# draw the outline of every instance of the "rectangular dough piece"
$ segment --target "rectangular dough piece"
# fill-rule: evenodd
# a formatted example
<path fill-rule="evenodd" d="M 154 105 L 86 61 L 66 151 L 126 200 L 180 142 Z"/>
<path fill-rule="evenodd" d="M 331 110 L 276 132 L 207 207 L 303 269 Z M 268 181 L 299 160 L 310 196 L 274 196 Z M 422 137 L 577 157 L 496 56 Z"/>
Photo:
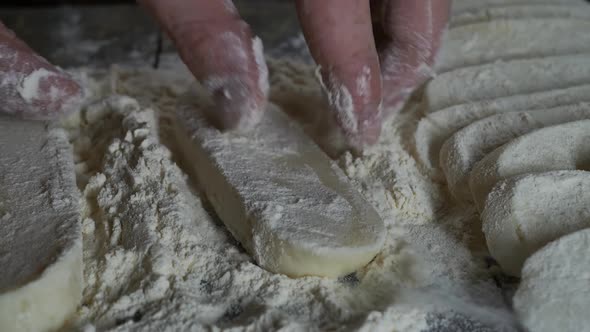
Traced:
<path fill-rule="evenodd" d="M 199 107 L 189 103 L 178 110 L 178 134 L 184 154 L 216 212 L 229 230 L 260 266 L 272 272 L 285 274 L 292 277 L 311 275 L 337 277 L 351 273 L 369 263 L 379 251 L 384 241 L 384 226 L 380 217 L 370 204 L 358 193 L 345 176 L 297 125 L 273 105 L 268 108 L 260 124 L 247 134 L 232 132 L 224 133 L 210 126 L 200 114 Z"/>
<path fill-rule="evenodd" d="M 0 276 L 0 331 L 44 331 L 59 329 L 68 317 L 75 312 L 82 296 L 83 285 L 82 242 L 79 208 L 79 194 L 76 186 L 72 152 L 65 132 L 60 129 L 52 129 L 47 123 L 23 121 L 0 116 L 0 235 L 0 265 L 2 269 Z"/>

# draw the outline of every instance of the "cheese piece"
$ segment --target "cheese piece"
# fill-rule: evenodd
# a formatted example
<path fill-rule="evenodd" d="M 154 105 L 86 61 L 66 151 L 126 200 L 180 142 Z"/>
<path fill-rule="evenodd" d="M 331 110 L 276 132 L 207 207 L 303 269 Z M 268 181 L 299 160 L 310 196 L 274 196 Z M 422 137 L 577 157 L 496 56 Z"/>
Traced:
<path fill-rule="evenodd" d="M 214 209 L 229 230 L 260 266 L 272 272 L 285 274 L 292 277 L 312 275 L 330 277 L 337 277 L 351 273 L 369 263 L 379 251 L 384 241 L 384 224 L 376 212 L 353 187 L 344 174 L 303 132 L 298 126 L 273 105 L 269 106 L 262 121 L 253 131 L 243 134 L 232 132 L 223 133 L 210 126 L 200 114 L 202 107 L 194 104 L 178 109 L 179 139 L 190 164 Z"/>
<path fill-rule="evenodd" d="M 27 122 L 0 117 L 0 235 L 0 265 L 2 269 L 0 276 L 0 331 L 41 331 L 54 330 L 62 326 L 67 318 L 74 313 L 81 299 L 83 286 L 82 267 L 82 238 L 78 205 L 78 192 L 76 187 L 72 156 L 65 132 L 58 129 L 51 129 L 43 122 Z"/>
<path fill-rule="evenodd" d="M 562 236 L 581 229 L 590 227 L 590 210 L 587 205 L 590 200 L 590 172 L 584 171 L 556 171 L 543 173 L 532 173 L 507 179 L 498 183 L 490 194 L 482 214 L 483 229 L 490 252 L 505 272 L 511 275 L 519 276 L 525 259 L 549 242 Z"/>
<path fill-rule="evenodd" d="M 574 105 L 542 110 L 503 113 L 494 115 L 475 122 L 457 132 L 443 144 L 440 153 L 440 165 L 445 175 L 449 189 L 458 200 L 465 202 L 471 201 L 472 197 L 469 187 L 468 178 L 473 166 L 489 152 L 515 138 L 540 128 L 583 119 L 590 119 L 590 103 L 580 103 Z"/>
<path fill-rule="evenodd" d="M 588 311 L 590 304 L 590 298 L 587 293 L 588 287 L 588 276 L 590 276 L 590 257 L 587 252 L 590 247 L 590 229 L 576 232 L 558 239 L 548 244 L 528 259 L 523 268 L 521 281 L 513 299 L 513 305 L 518 318 L 527 331 L 544 332 L 574 332 L 587 331 L 589 322 Z"/>
<path fill-rule="evenodd" d="M 560 170 L 590 169 L 590 120 L 581 120 L 564 124 L 543 128 L 519 137 L 493 151 L 475 165 L 470 175 L 469 181 L 472 194 L 479 211 L 483 210 L 486 198 L 496 183 L 504 179 L 526 173 Z"/>

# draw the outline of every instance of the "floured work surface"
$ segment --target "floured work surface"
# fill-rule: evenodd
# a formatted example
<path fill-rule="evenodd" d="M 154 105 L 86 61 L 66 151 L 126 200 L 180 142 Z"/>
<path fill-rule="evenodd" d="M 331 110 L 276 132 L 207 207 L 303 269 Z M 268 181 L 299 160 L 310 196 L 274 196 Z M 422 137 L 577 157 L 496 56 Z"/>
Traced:
<path fill-rule="evenodd" d="M 199 183 L 175 138 L 180 133 L 176 123 L 179 101 L 195 80 L 175 56 L 167 69 L 132 68 L 120 67 L 105 73 L 84 68 L 98 99 L 68 122 L 68 135 L 73 142 L 78 186 L 82 192 L 85 292 L 75 325 L 81 330 L 94 326 L 97 331 L 170 331 L 228 329 L 260 331 L 291 330 L 336 330 L 357 328 L 362 331 L 390 331 L 392 325 L 401 331 L 460 331 L 472 326 L 482 327 L 482 331 L 515 331 L 513 315 L 484 265 L 467 250 L 467 241 L 474 241 L 473 233 L 463 227 L 472 224 L 470 216 L 447 215 L 438 207 L 447 200 L 446 191 L 439 191 L 436 183 L 421 173 L 416 162 L 402 146 L 411 133 L 402 130 L 415 120 L 413 111 L 397 116 L 386 124 L 382 141 L 358 158 L 346 153 L 336 161 L 337 165 L 378 212 L 387 228 L 383 232 L 386 241 L 373 261 L 353 274 L 338 279 L 314 277 L 292 278 L 262 269 L 240 248 L 194 185 Z M 271 99 L 292 114 L 296 111 L 319 112 L 321 89 L 313 77 L 314 68 L 294 63 L 271 62 Z M 152 111 L 141 104 L 152 100 L 157 108 Z M 113 86 L 117 93 L 131 96 L 135 99 L 113 94 Z"/>
<path fill-rule="evenodd" d="M 184 151 L 201 184 L 217 213 L 231 232 L 261 266 L 271 271 L 295 277 L 309 275 L 333 277 L 346 275 L 367 264 L 379 252 L 384 240 L 384 225 L 378 214 L 355 190 L 344 175 L 295 123 L 274 106 L 269 107 L 261 123 L 252 131 L 246 134 L 222 133 L 209 125 L 193 105 L 179 109 L 179 123 L 185 127 L 178 130 L 181 136 L 189 133 L 189 143 L 184 145 Z"/>
<path fill-rule="evenodd" d="M 64 130 L 48 128 L 47 124 L 39 122 L 25 122 L 0 116 L 0 235 L 0 265 L 2 269 L 0 276 L 0 331 L 40 331 L 58 329 L 77 307 L 82 295 L 82 237 L 79 223 L 78 200 L 71 151 Z"/>

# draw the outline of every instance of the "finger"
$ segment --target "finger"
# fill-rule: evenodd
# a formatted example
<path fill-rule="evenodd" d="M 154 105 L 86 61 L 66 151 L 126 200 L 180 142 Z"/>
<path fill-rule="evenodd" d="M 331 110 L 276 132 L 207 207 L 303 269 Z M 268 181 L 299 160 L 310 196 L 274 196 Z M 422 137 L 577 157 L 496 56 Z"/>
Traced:
<path fill-rule="evenodd" d="M 0 22 L 0 99 L 2 103 L 0 107 L 0 112 L 27 119 L 46 120 L 55 118 L 73 112 L 79 108 L 83 98 L 83 89 L 66 73 L 49 64 L 46 60 L 34 53 L 25 43 L 20 40 Z"/>
<path fill-rule="evenodd" d="M 432 69 L 448 20 L 450 8 L 450 0 L 417 0 L 413 1 L 397 0 L 384 0 L 382 4 L 382 28 L 387 37 L 385 42 L 379 45 L 384 91 L 384 105 L 390 109 L 403 103 L 414 89 L 435 73 Z"/>
<path fill-rule="evenodd" d="M 247 129 L 258 122 L 264 109 L 268 92 L 268 71 L 264 60 L 261 41 L 254 37 L 248 25 L 241 20 L 235 8 L 230 1 L 216 0 L 140 0 L 151 11 L 175 43 L 182 59 L 191 71 L 213 97 L 217 106 L 212 119 L 225 129 Z"/>
<path fill-rule="evenodd" d="M 319 67 L 319 77 L 330 105 L 335 113 L 336 120 L 342 129 L 349 145 L 354 148 L 360 148 L 364 145 L 374 143 L 379 136 L 381 125 L 380 103 L 381 99 L 381 83 L 379 63 L 372 32 L 370 9 L 368 0 L 297 0 L 297 9 L 300 22 L 311 52 Z"/>

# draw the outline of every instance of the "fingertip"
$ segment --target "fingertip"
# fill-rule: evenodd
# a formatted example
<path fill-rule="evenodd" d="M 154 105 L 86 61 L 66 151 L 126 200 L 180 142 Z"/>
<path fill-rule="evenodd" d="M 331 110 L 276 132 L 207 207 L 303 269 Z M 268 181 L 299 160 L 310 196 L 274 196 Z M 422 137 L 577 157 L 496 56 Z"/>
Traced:
<path fill-rule="evenodd" d="M 262 41 L 254 36 L 248 24 L 240 18 L 234 6 L 228 1 L 186 0 L 177 0 L 170 2 L 143 0 L 145 2 L 174 41 L 182 59 L 189 69 L 209 94 L 215 104 L 215 108 L 206 110 L 209 119 L 220 129 L 246 130 L 254 126 L 260 119 L 265 108 L 269 88 L 268 83 L 268 70 L 264 57 Z"/>
<path fill-rule="evenodd" d="M 248 37 L 235 41 L 231 47 L 239 47 L 239 52 L 245 54 L 241 67 L 236 67 L 236 61 L 231 57 L 220 56 L 217 63 L 211 66 L 198 69 L 203 73 L 200 78 L 202 84 L 213 99 L 216 106 L 214 110 L 208 110 L 210 118 L 218 128 L 226 130 L 248 131 L 258 124 L 263 115 L 266 106 L 269 88 L 267 65 L 264 56 L 262 42 L 258 37 L 250 38 Z"/>
<path fill-rule="evenodd" d="M 266 104 L 266 94 L 247 77 L 239 77 L 242 75 L 235 75 L 229 78 L 215 77 L 206 79 L 201 82 L 213 100 L 215 107 L 205 110 L 210 121 L 219 129 L 226 130 L 247 131 L 256 126 L 262 117 Z"/>
<path fill-rule="evenodd" d="M 350 147 L 355 148 L 374 143 L 380 131 L 374 128 L 380 125 L 380 110 L 382 85 L 379 61 L 373 35 L 369 1 L 345 0 L 328 0 L 324 1 L 298 0 L 297 5 L 299 18 L 312 55 L 318 64 L 317 76 L 336 123 Z"/>
<path fill-rule="evenodd" d="M 435 1 L 427 0 L 406 1 L 402 0 L 389 0 L 385 2 L 382 26 L 387 37 L 379 47 L 384 91 L 384 105 L 387 113 L 391 113 L 394 109 L 399 109 L 415 89 L 434 75 L 433 67 L 439 50 L 441 41 L 447 24 L 450 6 L 450 0 L 439 0 Z"/>
<path fill-rule="evenodd" d="M 36 120 L 49 120 L 58 118 L 72 113 L 79 110 L 84 97 L 84 91 L 82 87 L 66 73 L 49 71 L 49 70 L 42 68 L 31 73 L 22 81 L 17 90 L 22 101 L 22 113 L 20 114 L 22 118 Z"/>
<path fill-rule="evenodd" d="M 7 114 L 26 119 L 37 120 L 51 120 L 72 112 L 78 109 L 84 97 L 84 92 L 81 86 L 66 73 L 53 66 L 43 58 L 36 54 L 21 41 L 17 39 L 0 39 L 0 72 L 4 73 L 3 82 L 0 86 L 0 95 L 4 96 L 0 111 Z"/>

